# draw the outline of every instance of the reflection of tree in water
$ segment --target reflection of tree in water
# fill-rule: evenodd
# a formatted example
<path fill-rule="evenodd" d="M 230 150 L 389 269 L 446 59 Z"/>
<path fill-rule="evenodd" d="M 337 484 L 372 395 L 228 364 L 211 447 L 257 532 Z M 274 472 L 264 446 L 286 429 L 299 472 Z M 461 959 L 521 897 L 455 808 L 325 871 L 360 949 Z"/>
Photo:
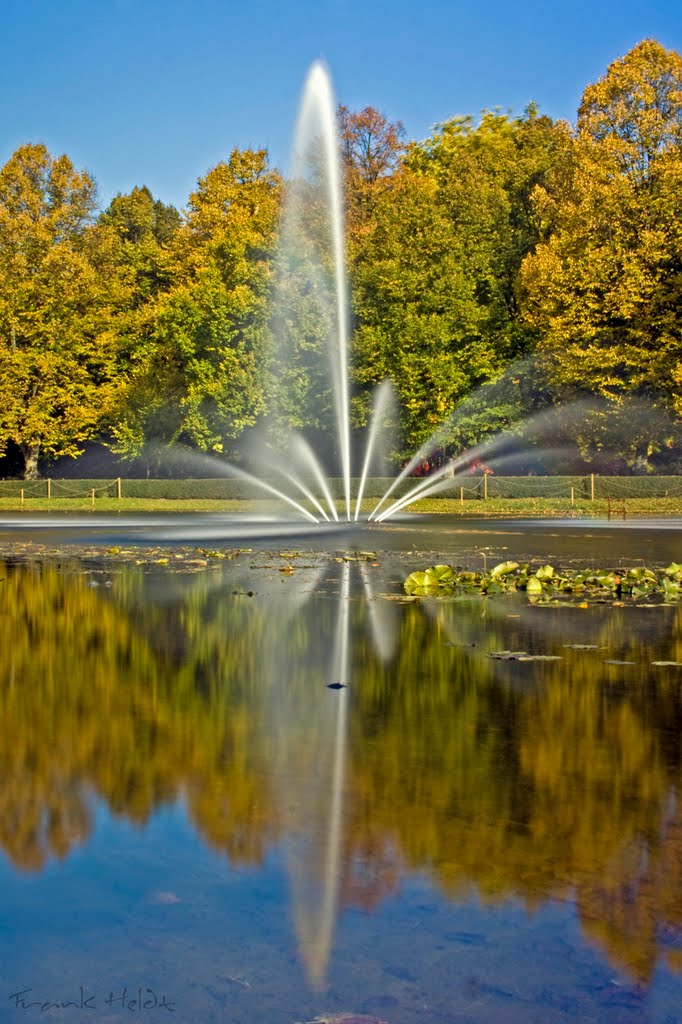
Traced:
<path fill-rule="evenodd" d="M 651 623 L 659 635 L 656 657 L 682 660 L 682 609 L 652 609 L 648 626 L 641 611 L 591 608 L 588 612 L 537 610 L 505 600 L 403 607 L 393 654 L 378 658 L 359 584 L 350 608 L 351 654 L 344 820 L 341 836 L 339 902 L 373 907 L 411 870 L 427 871 L 452 898 L 474 889 L 491 902 L 516 895 L 532 907 L 551 897 L 575 895 L 584 930 L 643 981 L 649 978 L 659 956 L 679 968 L 682 955 L 682 824 L 678 806 L 682 739 L 679 676 L 649 673 Z M 235 860 L 259 862 L 269 846 L 302 824 L 283 799 L 280 765 L 302 779 L 314 778 L 320 752 L 310 695 L 334 698 L 320 677 L 338 609 L 332 601 L 295 602 L 284 587 L 284 597 L 233 595 L 234 578 L 207 573 L 186 579 L 163 600 L 149 600 L 150 577 L 132 571 L 115 575 L 111 589 L 93 588 L 77 573 L 6 567 L 0 597 L 3 632 L 13 640 L 0 651 L 0 842 L 15 865 L 38 869 L 52 856 L 63 857 L 90 833 L 90 794 L 103 798 L 112 810 L 142 824 L 158 806 L 183 794 L 192 820 L 206 841 Z M 573 639 L 605 647 L 605 653 L 562 650 L 563 662 L 513 665 L 488 659 L 488 650 L 528 646 L 554 651 Z M 636 661 L 638 668 L 622 671 L 602 664 L 604 656 Z"/>
<path fill-rule="evenodd" d="M 236 686 L 228 693 L 216 683 L 229 661 L 232 678 L 251 679 L 234 670 L 248 665 L 251 637 L 245 626 L 249 606 L 232 602 L 229 653 L 225 652 L 224 631 L 208 646 L 169 657 L 151 643 L 155 625 L 125 612 L 127 598 L 138 612 L 134 599 L 135 577 L 117 577 L 112 600 L 102 598 L 103 588 L 90 588 L 84 575 L 63 575 L 53 569 L 31 570 L 6 568 L 0 603 L 6 635 L 13 638 L 0 655 L 3 730 L 0 734 L 0 763 L 5 784 L 0 790 L 0 836 L 6 852 L 19 867 L 40 868 L 51 855 L 63 856 L 86 837 L 90 829 L 89 794 L 104 798 L 112 811 L 143 824 L 162 803 L 175 800 L 182 789 L 189 792 L 189 810 L 207 839 L 236 859 L 259 860 L 274 818 L 262 777 L 250 769 L 259 738 L 249 693 Z M 214 654 L 216 674 L 210 674 L 207 692 L 198 693 L 194 681 Z M 186 609 L 188 619 L 201 613 L 201 601 Z"/>
<path fill-rule="evenodd" d="M 592 634 L 579 639 L 604 647 L 608 653 L 562 650 L 562 662 L 528 664 L 491 662 L 485 651 L 523 648 L 530 638 L 523 621 L 515 626 L 506 616 L 521 609 L 503 601 L 496 604 L 499 616 L 481 619 L 482 603 L 439 604 L 432 622 L 414 605 L 405 610 L 395 661 L 387 668 L 376 667 L 357 683 L 362 708 L 353 717 L 354 824 L 347 826 L 361 847 L 367 835 L 388 836 L 410 869 L 429 867 L 446 892 L 456 897 L 472 889 L 492 900 L 521 895 L 531 908 L 549 897 L 575 893 L 587 933 L 597 935 L 614 958 L 647 980 L 662 942 L 673 951 L 682 947 L 682 847 L 675 801 L 679 792 L 681 717 L 678 678 L 649 678 L 647 634 L 615 618 L 613 609 L 594 610 Z M 658 656 L 680 661 L 680 609 L 657 609 L 654 628 L 665 622 L 668 648 Z M 550 622 L 547 632 L 561 643 L 574 639 L 569 610 Z M 604 658 L 613 656 L 640 663 L 629 675 L 602 664 Z M 477 647 L 443 647 L 452 640 Z"/>

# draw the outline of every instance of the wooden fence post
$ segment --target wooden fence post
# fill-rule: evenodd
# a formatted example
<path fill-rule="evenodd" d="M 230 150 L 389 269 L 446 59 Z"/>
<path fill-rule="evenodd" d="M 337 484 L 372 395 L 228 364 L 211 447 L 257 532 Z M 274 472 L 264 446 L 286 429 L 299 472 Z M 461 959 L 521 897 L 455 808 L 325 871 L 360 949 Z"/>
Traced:
<path fill-rule="evenodd" d="M 574 487 L 571 487 L 571 505 L 573 508 L 575 503 L 574 496 Z"/>
<path fill-rule="evenodd" d="M 121 499 L 121 477 L 117 478 L 117 497 L 120 502 Z"/>
<path fill-rule="evenodd" d="M 464 503 L 464 487 L 460 487 L 460 501 L 463 506 Z"/>
<path fill-rule="evenodd" d="M 95 488 L 91 489 L 91 507 L 94 512 L 95 504 Z"/>
<path fill-rule="evenodd" d="M 595 501 L 595 475 L 593 472 L 591 475 L 591 501 Z"/>
<path fill-rule="evenodd" d="M 49 477 L 47 480 L 47 495 L 48 501 L 51 497 L 51 481 Z"/>
<path fill-rule="evenodd" d="M 487 500 L 488 496 L 488 474 L 484 472 L 484 500 Z"/>

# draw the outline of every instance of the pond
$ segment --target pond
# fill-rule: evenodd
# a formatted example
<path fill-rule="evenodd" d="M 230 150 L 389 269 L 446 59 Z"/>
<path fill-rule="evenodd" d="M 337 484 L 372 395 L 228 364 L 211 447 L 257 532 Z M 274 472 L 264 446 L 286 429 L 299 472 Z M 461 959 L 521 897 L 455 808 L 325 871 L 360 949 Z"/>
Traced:
<path fill-rule="evenodd" d="M 682 560 L 682 523 L 502 522 L 410 518 L 390 527 L 343 535 L 237 545 L 239 529 L 217 540 L 214 519 L 0 523 L 0 886 L 0 1021 L 167 1021 L 290 1024 L 352 1013 L 395 1024 L 444 1022 L 682 1021 L 682 666 L 682 644 L 682 603 L 598 600 L 531 603 L 523 594 L 443 600 L 407 598 L 401 583 L 409 572 L 441 560 L 476 568 L 512 557 L 565 565 L 660 565 Z M 504 650 L 554 658 L 537 662 L 491 656 Z"/>

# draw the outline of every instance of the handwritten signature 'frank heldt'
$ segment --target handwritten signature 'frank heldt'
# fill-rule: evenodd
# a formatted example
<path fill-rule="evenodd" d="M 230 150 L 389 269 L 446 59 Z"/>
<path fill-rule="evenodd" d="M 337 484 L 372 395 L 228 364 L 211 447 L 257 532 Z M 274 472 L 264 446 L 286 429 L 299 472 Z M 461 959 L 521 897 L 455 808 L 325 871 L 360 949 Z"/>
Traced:
<path fill-rule="evenodd" d="M 168 1000 L 165 994 L 158 994 L 149 987 L 128 990 L 126 986 L 122 990 L 112 991 L 103 999 L 95 993 L 89 995 L 87 989 L 80 985 L 77 999 L 61 1000 L 36 998 L 32 987 L 16 991 L 9 996 L 9 1001 L 16 1009 L 23 1010 L 33 1009 L 45 1012 L 70 1008 L 82 1010 L 98 1010 L 98 998 L 103 1006 L 131 1012 L 141 1012 L 160 1009 L 172 1012 L 176 1011 L 175 1003 Z"/>

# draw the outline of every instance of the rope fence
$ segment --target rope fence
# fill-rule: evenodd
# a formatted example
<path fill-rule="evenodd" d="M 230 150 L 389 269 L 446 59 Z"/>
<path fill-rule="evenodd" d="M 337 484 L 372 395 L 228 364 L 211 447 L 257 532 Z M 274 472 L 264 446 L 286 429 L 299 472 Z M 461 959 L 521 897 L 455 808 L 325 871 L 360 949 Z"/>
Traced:
<path fill-rule="evenodd" d="M 613 477 L 595 474 L 567 476 L 503 476 L 492 474 L 460 474 L 445 481 L 432 498 L 457 499 L 461 502 L 500 499 L 549 499 L 587 502 L 596 501 L 620 503 L 626 500 L 653 498 L 679 498 L 682 503 L 682 476 Z M 0 499 L 19 499 L 22 504 L 28 499 L 89 499 L 94 506 L 96 499 L 224 500 L 235 499 L 250 499 L 264 494 L 257 486 L 234 478 L 181 479 L 177 480 L 124 478 L 110 479 L 79 479 L 0 480 Z M 381 497 L 392 482 L 390 478 L 376 478 L 367 480 L 364 493 L 367 498 Z M 410 477 L 394 490 L 397 496 L 407 493 L 417 481 Z M 341 481 L 331 480 L 333 493 L 342 493 Z M 358 481 L 353 481 L 352 490 L 357 493 Z"/>

